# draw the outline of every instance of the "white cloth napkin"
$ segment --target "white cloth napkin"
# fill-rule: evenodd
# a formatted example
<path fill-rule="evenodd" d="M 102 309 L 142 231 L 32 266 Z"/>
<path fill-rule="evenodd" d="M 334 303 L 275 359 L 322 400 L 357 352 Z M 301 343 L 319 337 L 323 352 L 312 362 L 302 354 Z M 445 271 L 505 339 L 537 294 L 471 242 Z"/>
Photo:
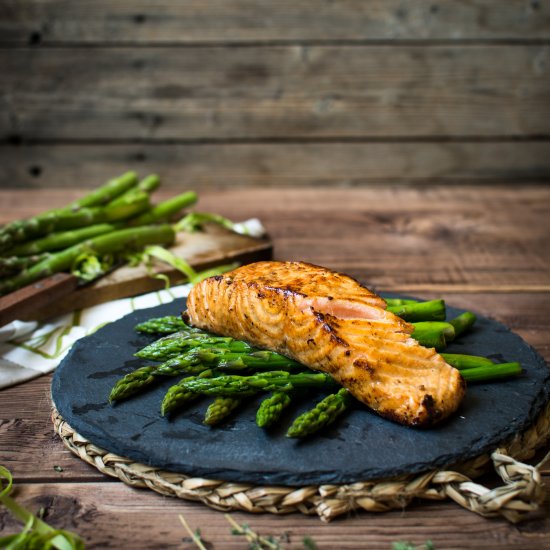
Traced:
<path fill-rule="evenodd" d="M 107 323 L 112 322 L 136 310 L 143 309 L 170 302 L 187 296 L 191 287 L 187 285 L 180 285 L 167 290 L 157 291 L 137 297 L 116 300 L 60 316 L 46 323 L 27 322 L 15 321 L 0 328 L 0 389 L 34 378 L 46 373 L 53 371 L 67 353 L 74 342 L 83 337 L 94 332 Z"/>

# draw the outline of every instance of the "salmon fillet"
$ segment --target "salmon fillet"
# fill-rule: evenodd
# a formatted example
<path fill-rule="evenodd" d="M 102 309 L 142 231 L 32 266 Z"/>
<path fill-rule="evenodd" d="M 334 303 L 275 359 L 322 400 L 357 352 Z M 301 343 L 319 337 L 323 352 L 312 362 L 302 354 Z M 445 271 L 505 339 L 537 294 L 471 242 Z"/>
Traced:
<path fill-rule="evenodd" d="M 465 393 L 465 384 L 460 372 L 447 364 L 435 350 L 423 347 L 410 337 L 414 327 L 386 310 L 385 301 L 350 277 L 324 268 L 301 262 L 259 262 L 241 267 L 224 275 L 207 278 L 192 289 L 187 301 L 187 314 L 192 324 L 212 332 L 247 341 L 256 346 L 274 351 L 297 360 L 311 369 L 328 373 L 359 400 L 381 416 L 409 426 L 430 426 L 444 419 L 456 410 Z"/>

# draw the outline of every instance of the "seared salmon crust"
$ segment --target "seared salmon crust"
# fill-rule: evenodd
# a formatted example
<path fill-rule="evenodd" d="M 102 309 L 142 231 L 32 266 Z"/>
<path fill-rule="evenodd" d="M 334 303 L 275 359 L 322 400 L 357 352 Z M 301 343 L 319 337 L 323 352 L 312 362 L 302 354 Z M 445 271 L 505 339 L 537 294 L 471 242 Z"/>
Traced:
<path fill-rule="evenodd" d="M 465 394 L 465 384 L 460 372 L 447 364 L 435 350 L 423 347 L 410 337 L 414 327 L 386 310 L 385 301 L 350 277 L 318 266 L 300 262 L 259 262 L 241 267 L 222 276 L 211 277 L 196 285 L 191 291 L 187 301 L 187 314 L 192 324 L 212 332 L 247 341 L 253 345 L 281 353 L 298 361 L 313 370 L 328 373 L 359 400 L 381 416 L 408 426 L 430 426 L 446 418 L 456 410 Z"/>

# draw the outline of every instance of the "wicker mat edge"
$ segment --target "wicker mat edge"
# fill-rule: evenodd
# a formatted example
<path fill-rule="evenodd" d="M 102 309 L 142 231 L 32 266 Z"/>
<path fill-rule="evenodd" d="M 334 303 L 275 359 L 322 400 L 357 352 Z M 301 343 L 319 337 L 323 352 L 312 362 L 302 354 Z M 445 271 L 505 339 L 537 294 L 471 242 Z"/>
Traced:
<path fill-rule="evenodd" d="M 166 496 L 201 502 L 216 510 L 282 514 L 297 512 L 310 515 L 317 514 L 322 521 L 329 521 L 338 516 L 356 510 L 379 512 L 405 508 L 415 499 L 443 500 L 449 498 L 464 508 L 486 517 L 503 517 L 513 523 L 519 522 L 538 510 L 545 497 L 544 487 L 539 469 L 550 453 L 538 464 L 533 466 L 522 462 L 532 457 L 550 436 L 550 401 L 532 426 L 515 436 L 490 454 L 485 454 L 445 470 L 438 470 L 386 479 L 366 480 L 350 484 L 295 487 L 275 486 L 262 486 L 193 477 L 189 475 L 164 471 L 109 452 L 95 445 L 77 433 L 52 405 L 52 419 L 56 433 L 73 453 L 105 474 L 119 479 L 130 486 L 147 488 Z M 491 464 L 503 483 L 498 487 L 490 489 L 471 480 L 490 470 Z"/>

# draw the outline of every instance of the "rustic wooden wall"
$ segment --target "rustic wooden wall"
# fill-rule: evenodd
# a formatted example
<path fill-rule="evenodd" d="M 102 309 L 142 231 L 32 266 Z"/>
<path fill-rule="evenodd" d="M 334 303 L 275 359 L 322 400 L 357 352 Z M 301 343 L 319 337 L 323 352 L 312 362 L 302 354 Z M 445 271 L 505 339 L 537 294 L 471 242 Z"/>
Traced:
<path fill-rule="evenodd" d="M 0 187 L 90 186 L 129 168 L 160 173 L 165 183 L 191 187 L 238 186 L 366 185 L 378 183 L 519 183 L 550 182 L 550 0 L 205 0 L 201 2 L 181 0 L 24 0 L 0 0 Z"/>

